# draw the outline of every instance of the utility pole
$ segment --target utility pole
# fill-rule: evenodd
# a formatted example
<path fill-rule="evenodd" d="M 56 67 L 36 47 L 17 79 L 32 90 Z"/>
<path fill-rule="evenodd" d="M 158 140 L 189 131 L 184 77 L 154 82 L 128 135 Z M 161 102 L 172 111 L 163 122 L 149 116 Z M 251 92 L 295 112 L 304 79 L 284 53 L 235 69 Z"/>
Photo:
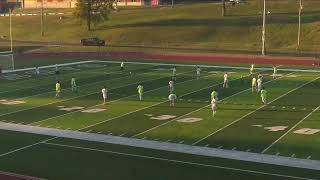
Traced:
<path fill-rule="evenodd" d="M 301 16 L 303 7 L 302 0 L 300 0 L 299 7 L 299 21 L 298 30 L 298 34 L 297 45 L 296 50 L 299 50 L 300 46 L 300 42 L 301 30 Z"/>
<path fill-rule="evenodd" d="M 12 67 L 13 71 L 15 69 L 14 66 L 14 60 L 13 47 L 13 43 L 12 28 L 12 10 L 10 7 L 9 12 L 9 18 L 10 16 L 9 20 L 10 22 L 9 24 L 10 28 L 9 26 L 10 36 L 10 47 L 11 55 Z"/>
<path fill-rule="evenodd" d="M 88 31 L 91 31 L 91 8 L 92 4 L 91 6 L 91 0 L 88 0 L 87 5 L 88 5 L 87 10 L 87 25 Z"/>
<path fill-rule="evenodd" d="M 225 0 L 222 0 L 222 16 L 224 17 L 226 13 L 226 7 Z"/>
<path fill-rule="evenodd" d="M 41 36 L 44 36 L 44 20 L 43 5 L 43 1 L 45 0 L 41 0 Z"/>
<path fill-rule="evenodd" d="M 266 23 L 266 0 L 263 0 L 263 19 L 262 34 L 262 55 L 264 56 L 266 54 L 265 41 L 266 27 L 265 29 Z"/>

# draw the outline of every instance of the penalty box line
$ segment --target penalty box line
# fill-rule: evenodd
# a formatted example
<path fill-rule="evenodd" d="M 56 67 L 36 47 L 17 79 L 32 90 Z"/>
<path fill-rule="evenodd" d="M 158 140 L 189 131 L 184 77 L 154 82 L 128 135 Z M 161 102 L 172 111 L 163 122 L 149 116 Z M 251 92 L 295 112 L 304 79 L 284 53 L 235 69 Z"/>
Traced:
<path fill-rule="evenodd" d="M 197 112 L 211 105 L 207 105 L 205 106 L 200 108 L 183 115 L 179 117 L 175 118 L 172 120 L 168 121 L 164 123 L 154 127 L 150 129 L 145 131 L 132 136 L 132 138 L 139 136 L 146 133 L 163 126 L 179 119 L 189 115 L 193 113 Z M 251 88 L 249 88 L 244 90 L 227 97 L 222 99 L 222 100 L 217 101 L 219 102 L 223 102 L 221 101 L 226 100 L 242 93 L 246 91 L 251 90 Z M 275 80 L 276 79 L 272 80 L 271 80 L 266 83 L 264 84 L 266 84 Z M 241 79 L 242 78 L 237 78 L 239 79 L 231 80 L 233 81 Z M 249 77 L 250 75 L 246 76 L 244 77 Z M 282 78 L 281 76 L 280 78 L 276 78 L 278 79 Z M 291 72 L 290 74 L 292 74 Z M 288 73 L 287 75 L 289 75 Z"/>
<path fill-rule="evenodd" d="M 42 105 L 29 108 L 16 111 L 3 114 L 0 115 L 0 117 L 13 114 L 18 113 L 24 111 L 35 109 L 41 107 L 49 105 L 54 104 L 60 103 L 68 101 L 73 100 L 87 96 L 89 96 L 95 94 L 99 94 L 96 92 L 93 92 L 79 96 L 74 97 L 65 99 L 59 101 L 48 103 Z M 127 84 L 121 86 L 115 87 L 117 88 L 111 88 L 114 89 L 122 88 L 124 87 L 136 84 L 136 81 L 135 83 Z M 157 80 L 165 77 L 160 77 L 162 78 L 157 78 L 148 80 L 146 81 L 141 81 L 143 82 L 147 82 Z M 141 73 L 144 74 L 148 74 L 146 73 Z M 111 80 L 107 80 L 107 81 L 111 81 L 112 79 Z"/>
<path fill-rule="evenodd" d="M 82 131 L 82 130 L 90 128 L 107 122 L 120 118 L 133 113 L 144 110 L 145 109 L 147 109 L 158 105 L 169 101 L 170 100 L 165 100 L 167 101 L 162 101 L 158 103 L 142 108 L 138 109 L 137 110 L 126 113 L 113 118 L 104 120 L 104 121 L 99 122 L 88 126 L 77 130 L 78 131 Z M 216 83 L 214 84 L 213 84 L 209 86 L 207 86 L 199 90 L 194 91 L 186 93 L 180 96 L 182 97 L 196 92 L 215 86 L 219 84 Z M 216 74 L 209 74 L 209 75 L 201 77 L 201 78 L 206 77 L 212 76 Z M 197 79 L 192 79 L 188 81 L 193 81 Z M 186 80 L 185 82 L 187 82 Z"/>
<path fill-rule="evenodd" d="M 141 135 L 151 131 L 158 128 L 170 123 L 180 118 L 184 117 L 197 111 L 206 107 L 207 107 L 207 105 L 203 107 L 202 107 L 199 109 L 195 110 L 183 115 L 178 117 L 166 122 L 159 125 L 151 128 L 147 130 L 140 133 L 136 134 L 130 137 L 134 138 Z M 224 100 L 230 98 L 235 95 L 244 92 L 242 91 L 240 92 L 239 92 L 223 99 Z M 242 79 L 244 77 L 241 77 L 236 79 L 235 79 L 231 81 L 229 82 L 231 82 Z M 217 86 L 222 84 L 224 83 L 220 83 L 218 84 L 214 85 Z M 249 77 L 250 75 L 246 76 L 245 77 Z"/>
<path fill-rule="evenodd" d="M 315 179 L 287 175 L 274 173 L 270 173 L 261 171 L 250 170 L 246 169 L 234 168 L 225 166 L 221 166 L 209 164 L 199 163 L 188 161 L 177 160 L 173 159 L 163 158 L 159 157 L 142 155 L 136 154 L 119 152 L 107 150 L 98 149 L 94 148 L 89 148 L 85 147 L 68 145 L 55 143 L 46 142 L 42 142 L 38 144 L 42 144 L 54 146 L 55 146 L 72 149 L 79 149 L 85 151 L 91 151 L 103 153 L 113 154 L 121 156 L 126 156 L 138 158 L 153 160 L 161 161 L 170 162 L 188 165 L 204 167 L 219 169 L 229 170 L 255 174 L 265 175 L 279 177 L 294 179 L 307 180 L 313 180 Z"/>
<path fill-rule="evenodd" d="M 320 106 L 319 106 L 316 108 L 306 116 L 297 123 L 285 133 L 276 140 L 261 152 L 262 153 L 264 154 L 265 153 L 272 147 L 287 135 L 300 124 L 306 119 L 312 115 L 312 114 L 318 110 L 319 110 Z"/>
<path fill-rule="evenodd" d="M 98 104 L 91 106 L 78 110 L 63 114 L 58 116 L 54 116 L 46 119 L 35 122 L 30 123 L 29 125 L 36 125 L 43 122 L 56 118 L 63 117 L 63 116 L 78 112 L 89 109 L 96 107 L 101 105 L 102 104 Z M 134 95 L 131 95 L 124 97 L 111 101 L 107 101 L 107 104 L 113 103 L 121 100 L 135 96 L 136 96 L 136 94 L 132 94 Z M 150 90 L 145 92 L 145 93 L 149 93 L 163 88 L 167 87 L 167 84 L 166 86 L 162 86 L 155 89 Z M 179 84 L 187 82 L 194 80 L 195 79 L 190 79 L 192 80 L 189 80 L 182 82 L 176 84 Z M 179 75 L 180 75 L 188 73 L 189 72 L 185 72 L 185 73 L 176 74 Z M 153 81 L 161 79 L 161 78 L 157 79 L 151 80 Z M 111 88 L 113 89 L 109 89 L 109 90 L 118 89 L 116 88 Z M 142 81 L 145 82 L 149 82 L 147 81 Z M 119 87 L 117 88 L 122 88 L 120 87 Z M 209 74 L 208 76 L 210 76 Z M 207 77 L 206 75 L 205 77 Z"/>

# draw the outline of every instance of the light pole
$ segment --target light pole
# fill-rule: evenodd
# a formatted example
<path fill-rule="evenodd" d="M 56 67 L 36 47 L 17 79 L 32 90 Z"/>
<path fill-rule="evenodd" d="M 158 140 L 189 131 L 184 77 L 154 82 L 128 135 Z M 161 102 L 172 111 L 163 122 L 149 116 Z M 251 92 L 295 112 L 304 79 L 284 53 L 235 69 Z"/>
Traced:
<path fill-rule="evenodd" d="M 265 38 L 266 30 L 265 32 L 266 20 L 266 0 L 263 0 L 263 19 L 262 34 L 262 53 L 263 57 L 266 53 L 265 50 L 266 52 L 265 43 Z"/>
<path fill-rule="evenodd" d="M 12 67 L 13 71 L 15 69 L 14 66 L 14 62 L 13 47 L 13 42 L 12 27 L 12 10 L 10 7 L 9 12 L 9 19 L 10 23 L 9 23 L 10 39 L 10 47 L 11 55 Z"/>
<path fill-rule="evenodd" d="M 43 23 L 44 19 L 43 8 L 43 1 L 45 0 L 41 0 L 41 36 L 44 36 L 44 21 Z"/>
<path fill-rule="evenodd" d="M 298 51 L 300 47 L 300 43 L 301 29 L 301 16 L 303 7 L 302 2 L 302 0 L 300 0 L 299 7 L 299 17 L 298 32 L 297 45 L 297 49 Z"/>

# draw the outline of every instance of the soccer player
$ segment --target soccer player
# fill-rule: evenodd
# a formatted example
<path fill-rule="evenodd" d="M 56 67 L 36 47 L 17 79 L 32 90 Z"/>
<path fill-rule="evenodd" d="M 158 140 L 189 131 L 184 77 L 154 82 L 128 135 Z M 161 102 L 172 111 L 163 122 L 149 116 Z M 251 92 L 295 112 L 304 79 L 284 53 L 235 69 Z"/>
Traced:
<path fill-rule="evenodd" d="M 71 83 L 71 88 L 72 92 L 73 92 L 77 90 L 76 83 L 76 79 L 73 77 L 72 76 Z"/>
<path fill-rule="evenodd" d="M 251 64 L 250 70 L 250 74 L 253 74 L 254 70 L 254 64 Z"/>
<path fill-rule="evenodd" d="M 252 79 L 252 92 L 256 91 L 257 89 L 257 80 L 254 76 Z"/>
<path fill-rule="evenodd" d="M 258 79 L 261 79 L 263 82 L 263 76 L 260 72 L 258 75 Z"/>
<path fill-rule="evenodd" d="M 61 86 L 60 81 L 57 81 L 56 84 L 56 97 L 55 95 L 56 98 L 60 97 L 61 90 Z"/>
<path fill-rule="evenodd" d="M 123 73 L 124 69 L 124 62 L 121 62 L 120 67 L 120 69 Z"/>
<path fill-rule="evenodd" d="M 218 100 L 218 94 L 216 90 L 217 89 L 214 89 L 211 94 L 211 101 L 213 99 Z"/>
<path fill-rule="evenodd" d="M 172 80 L 174 80 L 175 82 L 176 78 L 176 70 L 177 72 L 176 67 L 174 67 L 172 71 Z"/>
<path fill-rule="evenodd" d="M 56 75 L 60 74 L 59 68 L 57 63 L 55 66 L 55 74 L 58 74 Z"/>
<path fill-rule="evenodd" d="M 277 68 L 274 64 L 273 66 L 273 79 L 275 79 L 277 75 Z"/>
<path fill-rule="evenodd" d="M 196 70 L 197 79 L 201 78 L 200 77 L 201 70 L 199 66 L 198 66 Z"/>
<path fill-rule="evenodd" d="M 267 91 L 263 88 L 265 87 L 262 87 L 261 94 L 262 103 L 265 105 L 267 104 Z"/>
<path fill-rule="evenodd" d="M 211 107 L 213 115 L 213 118 L 215 116 L 217 109 L 217 100 L 214 98 L 212 98 L 211 103 Z"/>
<path fill-rule="evenodd" d="M 258 78 L 257 81 L 257 91 L 260 92 L 261 91 L 262 83 L 262 78 Z"/>
<path fill-rule="evenodd" d="M 139 100 L 142 101 L 143 99 L 143 87 L 140 83 L 140 86 L 139 84 L 137 88 L 139 96 Z"/>
<path fill-rule="evenodd" d="M 175 102 L 177 98 L 176 94 L 175 94 L 172 92 L 168 97 L 168 98 L 170 102 L 170 107 L 174 107 L 175 106 Z"/>
<path fill-rule="evenodd" d="M 103 104 L 105 105 L 106 104 L 107 96 L 107 91 L 106 87 L 102 87 L 104 88 L 101 90 L 103 98 Z"/>
<path fill-rule="evenodd" d="M 228 76 L 227 72 L 225 72 L 224 77 L 223 89 L 224 88 L 228 88 L 229 87 L 228 84 Z"/>
<path fill-rule="evenodd" d="M 35 69 L 37 77 L 38 76 L 40 75 L 40 71 L 39 67 L 36 67 Z"/>
<path fill-rule="evenodd" d="M 174 89 L 174 81 L 170 80 L 169 83 L 169 92 L 172 93 Z"/>

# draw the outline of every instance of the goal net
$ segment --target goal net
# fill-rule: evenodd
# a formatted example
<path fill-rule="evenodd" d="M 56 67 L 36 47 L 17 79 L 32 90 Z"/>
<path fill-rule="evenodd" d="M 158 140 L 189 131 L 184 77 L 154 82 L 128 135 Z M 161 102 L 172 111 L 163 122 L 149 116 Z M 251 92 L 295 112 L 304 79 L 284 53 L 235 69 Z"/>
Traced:
<path fill-rule="evenodd" d="M 0 69 L 2 72 L 2 73 L 7 71 L 9 70 L 13 70 L 14 68 L 14 62 L 13 53 L 11 52 L 0 52 Z"/>

